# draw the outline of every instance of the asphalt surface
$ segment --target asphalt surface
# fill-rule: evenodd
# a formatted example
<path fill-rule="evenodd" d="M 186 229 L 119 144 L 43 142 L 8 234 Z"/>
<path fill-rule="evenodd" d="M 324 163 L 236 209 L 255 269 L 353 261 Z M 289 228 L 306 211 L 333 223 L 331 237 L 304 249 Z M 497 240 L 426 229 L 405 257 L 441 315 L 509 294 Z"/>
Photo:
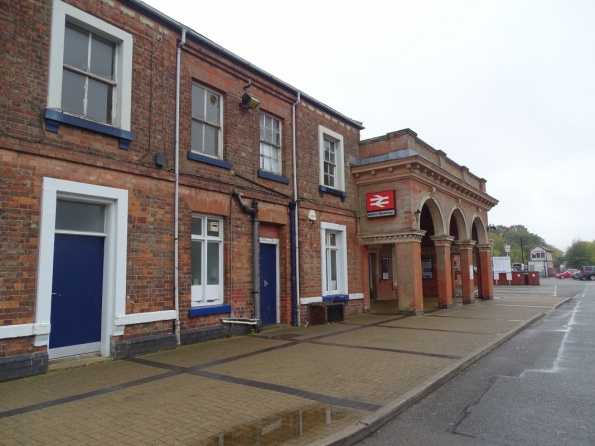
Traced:
<path fill-rule="evenodd" d="M 538 321 L 463 371 L 443 386 L 395 418 L 362 442 L 361 446 L 392 445 L 550 445 L 595 445 L 595 427 L 592 422 L 595 417 L 593 376 L 592 372 L 595 360 L 595 327 L 592 322 L 595 315 L 595 283 L 564 281 L 553 283 L 545 279 L 545 286 L 556 286 L 557 295 L 575 296 L 558 309 Z"/>
<path fill-rule="evenodd" d="M 425 302 L 426 315 L 410 317 L 396 315 L 389 305 L 377 305 L 374 313 L 351 318 L 342 323 L 319 326 L 277 328 L 254 335 L 215 341 L 125 360 L 103 362 L 83 367 L 58 370 L 44 375 L 0 384 L 0 444 L 237 444 L 354 444 L 470 366 L 482 357 L 563 303 L 568 297 L 558 295 L 555 280 L 540 286 L 496 287 L 494 300 L 439 310 L 431 299 Z M 470 429 L 461 421 L 460 429 Z"/>

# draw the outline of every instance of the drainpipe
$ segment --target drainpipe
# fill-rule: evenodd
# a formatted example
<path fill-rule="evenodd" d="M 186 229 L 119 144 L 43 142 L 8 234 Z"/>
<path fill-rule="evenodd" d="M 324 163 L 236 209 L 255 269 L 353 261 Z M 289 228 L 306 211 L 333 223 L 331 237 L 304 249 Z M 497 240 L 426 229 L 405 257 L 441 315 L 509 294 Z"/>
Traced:
<path fill-rule="evenodd" d="M 180 42 L 177 47 L 176 64 L 176 104 L 175 127 L 175 190 L 174 233 L 174 307 L 176 314 L 176 318 L 174 324 L 174 329 L 176 340 L 176 345 L 179 347 L 181 343 L 180 334 L 179 283 L 179 264 L 178 260 L 179 244 L 179 141 L 180 119 L 180 83 L 181 61 L 181 51 L 186 42 L 186 29 L 182 29 L 182 37 Z"/>
<path fill-rule="evenodd" d="M 293 238 L 294 244 L 292 252 L 292 266 L 294 266 L 292 273 L 292 304 L 293 308 L 292 313 L 293 321 L 295 326 L 300 326 L 300 303 L 299 246 L 299 230 L 298 226 L 299 220 L 298 193 L 297 187 L 296 152 L 296 107 L 301 101 L 301 92 L 297 90 L 297 102 L 292 105 L 292 151 L 294 202 L 293 205 Z M 291 215 L 291 207 L 290 212 Z"/>
<path fill-rule="evenodd" d="M 253 228 L 253 273 L 254 289 L 253 293 L 254 297 L 254 320 L 260 320 L 259 295 L 259 269 L 258 264 L 259 252 L 258 248 L 259 244 L 258 200 L 254 197 L 253 202 L 253 207 L 251 208 L 246 205 L 241 196 L 234 188 L 231 193 L 238 201 L 243 210 L 248 213 L 252 214 Z"/>

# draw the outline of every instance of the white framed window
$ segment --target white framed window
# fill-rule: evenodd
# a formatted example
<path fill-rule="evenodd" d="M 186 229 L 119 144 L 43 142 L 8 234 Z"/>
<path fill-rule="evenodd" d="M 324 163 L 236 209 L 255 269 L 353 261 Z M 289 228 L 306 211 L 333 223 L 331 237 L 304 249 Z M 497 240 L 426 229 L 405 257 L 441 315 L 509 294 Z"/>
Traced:
<path fill-rule="evenodd" d="M 61 110 L 66 113 L 129 131 L 131 119 L 131 94 L 133 38 L 130 34 L 59 0 L 54 0 L 53 5 L 48 92 L 48 108 Z"/>
<path fill-rule="evenodd" d="M 265 171 L 271 172 L 277 174 L 281 174 L 281 124 L 279 120 L 264 113 L 260 113 L 260 168 Z"/>
<path fill-rule="evenodd" d="M 319 152 L 320 174 L 320 185 L 333 189 L 344 191 L 345 187 L 344 176 L 344 153 L 343 136 L 333 131 L 319 125 Z"/>
<path fill-rule="evenodd" d="M 198 84 L 192 84 L 192 101 L 191 146 L 191 151 L 221 159 L 222 157 L 222 126 L 223 100 L 221 95 Z"/>
<path fill-rule="evenodd" d="M 322 259 L 321 263 L 322 267 L 322 295 L 348 294 L 347 256 L 346 243 L 346 227 L 343 225 L 321 222 L 321 235 Z"/>
<path fill-rule="evenodd" d="M 193 214 L 191 226 L 191 302 L 193 306 L 222 304 L 223 299 L 223 219 L 214 216 Z"/>

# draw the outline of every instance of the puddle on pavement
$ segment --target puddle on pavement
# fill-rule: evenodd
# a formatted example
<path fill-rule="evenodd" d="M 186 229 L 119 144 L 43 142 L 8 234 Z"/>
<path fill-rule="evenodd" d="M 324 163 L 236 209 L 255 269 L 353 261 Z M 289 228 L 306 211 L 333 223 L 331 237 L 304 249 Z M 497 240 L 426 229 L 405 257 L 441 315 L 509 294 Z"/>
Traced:
<path fill-rule="evenodd" d="M 202 446 L 214 446 L 277 445 L 289 440 L 301 437 L 311 438 L 319 432 L 353 412 L 347 409 L 321 405 L 316 405 L 299 410 L 283 412 L 263 419 L 251 424 L 237 426 L 227 431 L 198 442 Z"/>

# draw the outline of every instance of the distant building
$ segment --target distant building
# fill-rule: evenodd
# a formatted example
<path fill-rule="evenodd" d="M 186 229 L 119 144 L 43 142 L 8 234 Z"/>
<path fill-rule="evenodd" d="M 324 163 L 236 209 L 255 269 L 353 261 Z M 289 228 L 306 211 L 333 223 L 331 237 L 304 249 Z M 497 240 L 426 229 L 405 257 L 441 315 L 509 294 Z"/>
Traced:
<path fill-rule="evenodd" d="M 553 263 L 553 251 L 545 247 L 539 246 L 534 246 L 529 252 L 530 257 L 529 266 L 530 270 L 539 272 L 542 277 L 546 277 L 553 276 L 556 274 Z"/>

